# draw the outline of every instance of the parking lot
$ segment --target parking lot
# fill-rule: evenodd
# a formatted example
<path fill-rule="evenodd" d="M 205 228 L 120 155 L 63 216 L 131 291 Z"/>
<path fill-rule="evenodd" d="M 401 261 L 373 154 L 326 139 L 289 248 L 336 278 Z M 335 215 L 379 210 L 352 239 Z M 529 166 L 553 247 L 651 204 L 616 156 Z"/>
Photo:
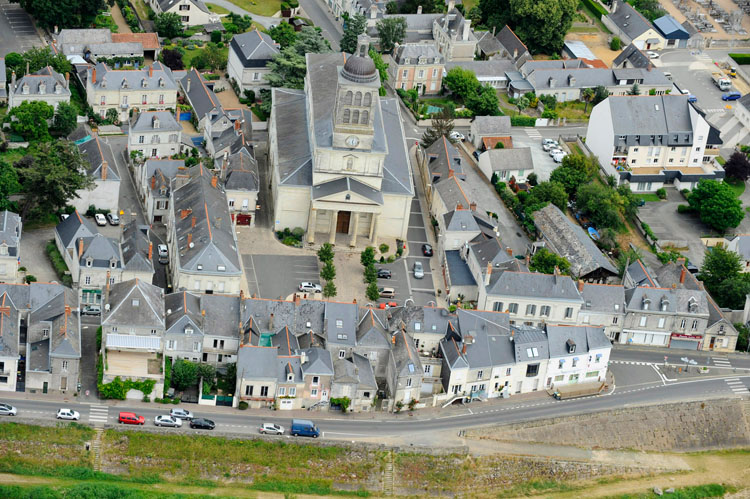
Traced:
<path fill-rule="evenodd" d="M 687 89 L 691 95 L 696 96 L 698 106 L 708 113 L 723 112 L 727 110 L 726 106 L 734 103 L 722 101 L 721 97 L 724 92 L 715 85 L 710 72 L 719 70 L 709 55 L 701 53 L 685 51 L 663 52 L 659 59 L 654 61 L 655 65 L 663 71 L 671 73 L 674 84 L 681 90 Z M 647 93 L 647 88 L 641 90 Z M 673 93 L 677 93 L 676 89 Z"/>
<path fill-rule="evenodd" d="M 18 3 L 11 3 L 7 0 L 0 0 L 0 58 L 11 52 L 23 52 L 31 48 L 44 45 L 33 25 L 29 16 Z"/>
<path fill-rule="evenodd" d="M 513 144 L 513 148 L 517 149 L 526 147 L 530 148 L 535 173 L 537 174 L 538 180 L 540 182 L 548 180 L 552 172 L 559 164 L 554 161 L 547 151 L 544 151 L 542 147 L 542 136 L 540 132 L 534 128 L 525 128 L 518 130 L 514 130 L 512 136 Z"/>
<path fill-rule="evenodd" d="M 280 298 L 285 299 L 298 290 L 299 282 L 309 282 L 320 284 L 318 261 L 316 255 L 302 256 L 283 256 L 277 255 L 247 254 L 242 256 L 249 293 L 263 298 L 276 299 Z"/>

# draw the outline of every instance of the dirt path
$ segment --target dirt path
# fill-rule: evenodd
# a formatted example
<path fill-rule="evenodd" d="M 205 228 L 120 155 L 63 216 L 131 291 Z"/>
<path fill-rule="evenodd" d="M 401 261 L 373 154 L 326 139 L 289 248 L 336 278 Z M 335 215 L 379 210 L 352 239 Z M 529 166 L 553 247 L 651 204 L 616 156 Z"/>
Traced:
<path fill-rule="evenodd" d="M 110 12 L 112 18 L 118 27 L 118 33 L 132 33 L 132 31 L 126 22 L 120 9 L 118 5 L 116 4 L 112 6 Z"/>

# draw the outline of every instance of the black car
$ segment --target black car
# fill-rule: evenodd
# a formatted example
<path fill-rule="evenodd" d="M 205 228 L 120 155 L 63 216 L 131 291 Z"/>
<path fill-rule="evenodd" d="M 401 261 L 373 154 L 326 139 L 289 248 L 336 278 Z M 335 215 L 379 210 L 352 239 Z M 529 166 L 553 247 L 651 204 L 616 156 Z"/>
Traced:
<path fill-rule="evenodd" d="M 215 423 L 210 420 L 202 418 L 198 418 L 190 420 L 190 428 L 205 429 L 211 430 L 215 428 Z"/>
<path fill-rule="evenodd" d="M 433 256 L 433 249 L 431 245 L 429 244 L 423 244 L 422 247 L 423 255 L 427 257 L 429 257 Z"/>
<path fill-rule="evenodd" d="M 391 279 L 392 275 L 391 271 L 387 269 L 379 269 L 377 273 L 377 277 L 380 278 L 387 279 Z"/>

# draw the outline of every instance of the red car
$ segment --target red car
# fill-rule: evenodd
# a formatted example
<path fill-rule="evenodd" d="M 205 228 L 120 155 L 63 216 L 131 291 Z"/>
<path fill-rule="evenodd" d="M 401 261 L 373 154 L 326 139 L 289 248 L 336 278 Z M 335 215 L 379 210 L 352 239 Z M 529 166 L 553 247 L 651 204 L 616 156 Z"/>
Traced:
<path fill-rule="evenodd" d="M 119 412 L 118 423 L 125 424 L 144 425 L 146 419 L 142 416 L 139 416 L 134 413 L 130 412 Z"/>

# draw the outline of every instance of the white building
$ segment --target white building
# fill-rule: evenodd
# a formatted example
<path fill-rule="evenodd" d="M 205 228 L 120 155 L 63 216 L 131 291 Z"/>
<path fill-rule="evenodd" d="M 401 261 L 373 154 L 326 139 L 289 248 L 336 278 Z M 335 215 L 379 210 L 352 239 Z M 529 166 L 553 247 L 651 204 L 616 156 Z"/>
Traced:
<path fill-rule="evenodd" d="M 534 172 L 534 166 L 530 148 L 509 149 L 490 149 L 480 154 L 479 161 L 479 169 L 485 176 L 488 180 L 492 180 L 495 174 L 497 180 L 508 183 L 513 179 L 517 183 L 525 183 L 529 175 Z"/>
<path fill-rule="evenodd" d="M 0 282 L 16 283 L 18 276 L 18 270 L 20 262 L 20 245 L 22 230 L 22 223 L 21 218 L 18 214 L 5 210 L 0 213 Z"/>
<path fill-rule="evenodd" d="M 94 136 L 85 142 L 78 145 L 80 153 L 89 163 L 88 175 L 92 178 L 94 184 L 92 189 L 82 189 L 76 192 L 77 196 L 69 201 L 78 211 L 85 213 L 90 205 L 94 205 L 98 209 L 102 209 L 117 213 L 119 206 L 119 193 L 121 181 L 116 164 L 116 160 L 109 144 L 100 139 L 98 135 Z"/>
<path fill-rule="evenodd" d="M 170 111 L 148 111 L 140 113 L 135 113 L 130 119 L 130 126 L 128 132 L 128 152 L 138 151 L 146 158 L 153 158 L 168 157 L 179 153 L 182 133 L 182 127 Z"/>
<path fill-rule="evenodd" d="M 234 80 L 241 91 L 250 90 L 257 92 L 262 88 L 269 88 L 264 76 L 271 72 L 265 65 L 280 52 L 278 44 L 267 34 L 256 29 L 249 32 L 235 35 L 230 42 L 227 69 L 230 78 Z"/>
<path fill-rule="evenodd" d="M 69 88 L 69 75 L 64 76 L 56 72 L 49 65 L 33 74 L 26 74 L 17 81 L 15 72 L 12 73 L 8 96 L 8 105 L 9 109 L 19 106 L 23 102 L 43 101 L 52 106 L 56 109 L 60 102 L 70 103 L 71 92 Z"/>
<path fill-rule="evenodd" d="M 549 362 L 545 387 L 552 388 L 570 384 L 593 382 L 604 382 L 606 378 L 607 368 L 612 345 L 602 327 L 546 325 L 546 330 L 549 346 Z"/>
<path fill-rule="evenodd" d="M 202 0 L 149 0 L 149 4 L 156 14 L 165 13 L 169 12 L 178 14 L 185 27 L 198 26 L 220 22 L 219 15 L 212 13 Z"/>

